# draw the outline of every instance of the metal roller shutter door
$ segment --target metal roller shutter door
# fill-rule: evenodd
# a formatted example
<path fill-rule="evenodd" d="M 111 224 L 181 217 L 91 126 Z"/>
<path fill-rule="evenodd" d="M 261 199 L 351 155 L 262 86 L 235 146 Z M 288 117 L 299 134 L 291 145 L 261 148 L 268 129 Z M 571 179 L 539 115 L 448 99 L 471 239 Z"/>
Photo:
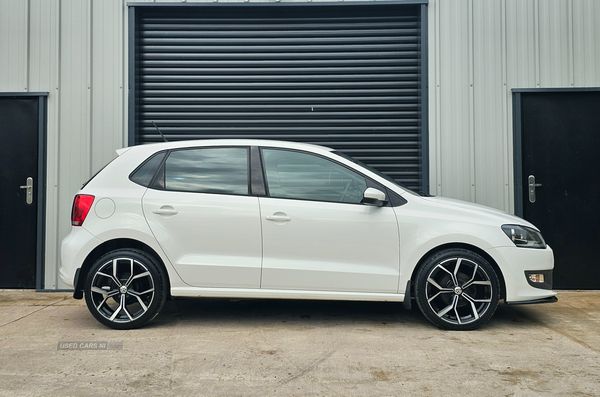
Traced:
<path fill-rule="evenodd" d="M 416 191 L 422 187 L 421 41 L 420 6 L 379 4 L 346 5 L 295 5 L 272 4 L 255 7 L 244 5 L 180 7 L 138 7 L 134 19 L 135 67 L 132 76 L 135 80 L 133 125 L 135 144 L 161 141 L 151 122 L 156 122 L 169 140 L 217 138 L 253 138 L 287 140 L 320 144 L 338 149 L 382 171 Z"/>

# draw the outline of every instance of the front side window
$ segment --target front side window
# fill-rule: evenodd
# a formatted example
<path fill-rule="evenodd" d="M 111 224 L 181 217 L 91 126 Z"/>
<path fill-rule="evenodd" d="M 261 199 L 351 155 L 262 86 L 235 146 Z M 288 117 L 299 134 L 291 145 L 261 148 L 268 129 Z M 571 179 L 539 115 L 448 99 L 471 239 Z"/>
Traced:
<path fill-rule="evenodd" d="M 287 150 L 263 149 L 263 156 L 269 193 L 270 197 L 349 203 L 360 203 L 363 198 L 363 194 L 367 187 L 365 178 L 341 165 L 327 159 L 311 154 Z"/>
<path fill-rule="evenodd" d="M 223 194 L 248 194 L 248 148 L 199 148 L 195 149 L 180 150 L 171 152 L 165 163 L 164 174 L 164 189 L 176 191 Z"/>

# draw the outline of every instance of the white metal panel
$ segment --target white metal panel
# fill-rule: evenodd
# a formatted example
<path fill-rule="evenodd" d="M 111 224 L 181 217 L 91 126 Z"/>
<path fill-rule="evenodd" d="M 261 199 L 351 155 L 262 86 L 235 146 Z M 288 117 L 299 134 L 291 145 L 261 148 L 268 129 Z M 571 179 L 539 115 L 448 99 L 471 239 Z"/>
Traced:
<path fill-rule="evenodd" d="M 121 49 L 124 40 L 123 33 L 123 13 L 126 13 L 126 8 L 120 0 L 112 0 L 110 1 L 97 1 L 92 3 L 92 36 L 91 57 L 92 61 L 91 78 L 91 172 L 94 173 L 101 169 L 105 164 L 116 156 L 115 150 L 123 146 L 123 103 L 124 80 L 123 59 L 125 55 Z"/>
<path fill-rule="evenodd" d="M 440 120 L 440 144 L 442 149 L 441 156 L 438 160 L 443 171 L 437 178 L 441 183 L 441 195 L 471 200 L 472 196 L 471 188 L 473 167 L 472 160 L 473 143 L 471 134 L 472 118 L 470 102 L 472 91 L 472 73 L 470 61 L 472 53 L 471 45 L 471 1 L 467 0 L 455 1 L 438 3 L 440 16 L 439 23 L 440 33 L 437 38 L 439 42 L 435 43 L 439 48 L 440 71 L 438 83 L 440 87 L 439 93 L 441 106 L 437 109 Z"/>
<path fill-rule="evenodd" d="M 506 142 L 503 134 L 505 126 L 504 108 L 506 92 L 504 61 L 503 19 L 502 6 L 501 2 L 484 2 L 474 1 L 473 6 L 473 100 L 475 175 L 474 186 L 475 194 L 474 201 L 481 202 L 496 208 L 504 208 L 506 203 L 504 193 L 505 187 Z"/>
<path fill-rule="evenodd" d="M 539 81 L 537 63 L 538 44 L 536 41 L 538 34 L 536 27 L 536 10 L 534 1 L 512 0 L 506 0 L 506 41 L 507 48 L 506 71 L 507 79 L 513 87 L 535 87 Z"/>
<path fill-rule="evenodd" d="M 596 0 L 573 0 L 573 30 L 574 54 L 573 58 L 574 64 L 574 85 L 578 87 L 587 86 L 598 86 L 600 79 L 600 2 Z"/>
<path fill-rule="evenodd" d="M 27 86 L 28 56 L 28 5 L 26 0 L 14 1 L 16 0 L 0 0 L 0 91 L 7 92 L 24 92 L 28 90 Z"/>
<path fill-rule="evenodd" d="M 542 87 L 569 87 L 573 85 L 573 63 L 572 22 L 571 18 L 572 10 L 570 1 L 560 0 L 546 0 L 539 2 L 539 38 L 540 58 L 539 62 L 540 72 L 540 83 Z"/>

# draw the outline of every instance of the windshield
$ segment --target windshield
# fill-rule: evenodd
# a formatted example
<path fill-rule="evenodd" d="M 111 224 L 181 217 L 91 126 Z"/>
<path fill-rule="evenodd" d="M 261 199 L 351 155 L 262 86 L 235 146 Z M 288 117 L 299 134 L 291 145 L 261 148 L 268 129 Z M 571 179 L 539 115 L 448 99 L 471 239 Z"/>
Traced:
<path fill-rule="evenodd" d="M 344 153 L 337 151 L 333 151 L 333 153 L 345 159 L 349 160 L 358 165 L 366 169 L 383 178 L 393 184 L 401 188 L 411 194 L 418 196 L 422 196 L 426 195 L 421 192 L 417 193 L 397 181 L 391 177 L 368 165 Z"/>

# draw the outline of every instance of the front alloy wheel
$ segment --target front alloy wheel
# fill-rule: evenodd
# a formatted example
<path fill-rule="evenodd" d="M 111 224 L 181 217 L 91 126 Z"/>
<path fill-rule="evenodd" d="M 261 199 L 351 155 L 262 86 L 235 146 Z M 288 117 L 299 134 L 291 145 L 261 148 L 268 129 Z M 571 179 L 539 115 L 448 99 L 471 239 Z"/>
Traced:
<path fill-rule="evenodd" d="M 92 267 L 86 280 L 85 289 L 86 303 L 93 316 L 103 324 L 116 329 L 130 329 L 139 327 L 154 318 L 163 306 L 166 299 L 166 280 L 161 269 L 152 258 L 140 251 L 123 249 L 111 252 L 99 259 Z"/>
<path fill-rule="evenodd" d="M 428 259 L 417 275 L 416 292 L 417 303 L 424 315 L 433 323 L 443 329 L 456 330 L 467 330 L 477 328 L 490 319 L 497 307 L 500 293 L 498 277 L 492 266 L 483 257 L 473 252 L 462 249 L 448 249 L 440 252 Z"/>

